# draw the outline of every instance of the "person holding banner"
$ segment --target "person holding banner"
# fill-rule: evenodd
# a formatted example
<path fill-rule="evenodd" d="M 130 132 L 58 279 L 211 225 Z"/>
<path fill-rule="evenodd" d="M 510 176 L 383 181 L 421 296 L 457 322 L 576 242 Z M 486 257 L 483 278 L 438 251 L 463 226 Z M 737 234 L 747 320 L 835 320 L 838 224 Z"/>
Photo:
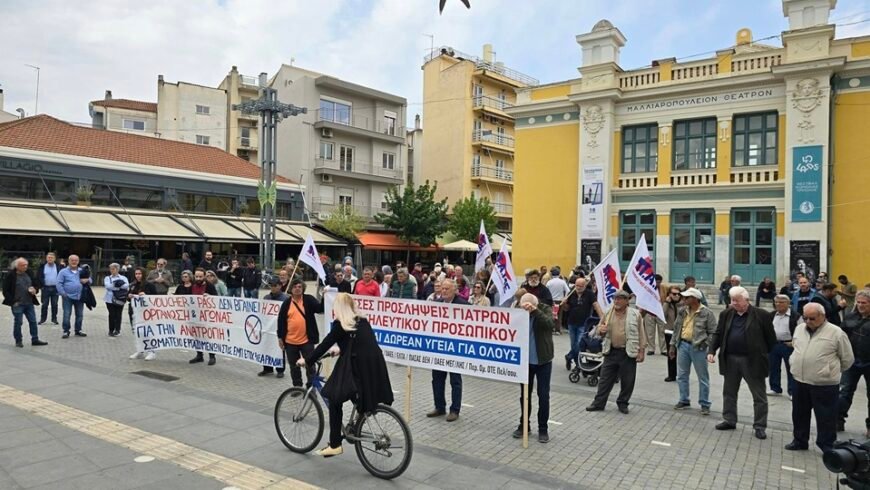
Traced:
<path fill-rule="evenodd" d="M 580 341 L 587 334 L 586 325 L 587 320 L 594 313 L 599 319 L 604 317 L 595 294 L 587 285 L 587 280 L 581 277 L 576 279 L 573 290 L 570 295 L 563 299 L 560 305 L 560 311 L 563 311 L 568 323 L 568 331 L 570 338 L 570 351 L 565 357 L 567 370 L 572 370 L 572 362 L 576 362 L 579 352 Z"/>
<path fill-rule="evenodd" d="M 425 415 L 430 418 L 443 416 L 446 412 L 445 383 L 448 373 L 444 371 L 436 370 L 432 370 L 432 384 L 435 409 L 430 412 Z M 451 389 L 451 399 L 450 412 L 446 418 L 446 422 L 452 422 L 458 419 L 461 406 L 462 394 L 462 377 L 460 373 L 449 373 Z M 457 286 L 455 281 L 451 279 L 443 279 L 441 287 L 441 297 L 440 302 L 456 304 L 469 304 L 457 295 Z"/>
<path fill-rule="evenodd" d="M 277 336 L 279 345 L 286 355 L 286 362 L 290 362 L 292 386 L 302 387 L 302 372 L 295 364 L 301 357 L 307 357 L 314 349 L 314 345 L 319 342 L 319 331 L 314 314 L 323 313 L 323 304 L 311 295 L 305 294 L 305 283 L 300 279 L 292 279 L 290 287 L 290 297 L 283 302 L 278 316 Z M 314 375 L 313 367 L 309 366 L 306 374 L 307 384 L 309 386 Z M 263 376 L 271 373 L 273 369 L 269 366 L 264 366 L 262 371 L 258 375 Z M 278 378 L 283 377 L 285 368 L 277 368 Z"/>
<path fill-rule="evenodd" d="M 181 277 L 181 283 L 175 290 L 175 295 L 217 295 L 216 287 L 205 280 L 205 269 L 198 267 L 194 273 L 193 279 L 189 271 L 182 272 Z M 204 362 L 203 351 L 196 351 L 196 356 L 188 362 L 192 364 Z M 211 366 L 216 363 L 216 358 L 214 353 L 209 353 L 209 358 L 208 365 Z"/>
<path fill-rule="evenodd" d="M 345 363 L 350 363 L 350 370 L 357 389 L 356 395 L 358 410 L 361 414 L 375 410 L 379 404 L 392 405 L 394 397 L 389 376 L 384 358 L 369 321 L 357 311 L 354 300 L 350 295 L 339 292 L 332 307 L 335 319 L 332 323 L 330 332 L 317 347 L 298 360 L 295 365 L 299 367 L 308 365 L 310 372 L 316 361 L 337 345 L 340 355 L 324 390 L 333 383 L 341 384 L 340 373 L 346 373 Z M 328 446 L 316 453 L 324 457 L 332 457 L 343 453 L 342 443 L 343 405 L 344 400 L 329 400 L 329 420 L 330 430 Z"/>
<path fill-rule="evenodd" d="M 592 403 L 585 410 L 591 412 L 604 410 L 609 395 L 617 379 L 620 383 L 620 392 L 616 402 L 621 413 L 629 414 L 629 402 L 635 385 L 637 365 L 645 360 L 646 337 L 640 312 L 636 309 L 627 307 L 631 296 L 627 291 L 620 290 L 615 293 L 613 304 L 604 319 L 597 327 L 598 336 L 603 336 L 602 351 L 604 358 L 597 393 Z"/>
<path fill-rule="evenodd" d="M 549 443 L 548 425 L 550 406 L 550 386 L 554 353 L 554 348 L 552 336 L 554 320 L 552 310 L 549 306 L 539 302 L 538 298 L 530 293 L 526 293 L 520 298 L 519 307 L 529 312 L 529 341 L 530 345 L 528 367 L 529 371 L 528 384 L 528 393 L 534 390 L 536 377 L 538 382 L 537 391 L 539 408 L 537 413 L 538 427 L 538 442 L 543 443 Z M 512 436 L 517 439 L 523 437 L 523 390 L 521 386 L 520 397 L 520 422 L 518 428 L 513 432 Z M 527 400 L 529 419 L 532 411 L 531 395 Z"/>

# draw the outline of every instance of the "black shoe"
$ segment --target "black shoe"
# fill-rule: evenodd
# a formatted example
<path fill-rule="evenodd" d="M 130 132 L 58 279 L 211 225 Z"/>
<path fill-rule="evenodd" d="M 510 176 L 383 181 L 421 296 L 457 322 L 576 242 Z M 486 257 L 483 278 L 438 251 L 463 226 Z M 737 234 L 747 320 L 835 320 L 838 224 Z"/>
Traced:
<path fill-rule="evenodd" d="M 678 402 L 674 407 L 673 406 L 674 410 L 681 410 L 689 408 L 691 404 L 687 402 Z"/>
<path fill-rule="evenodd" d="M 766 432 L 765 429 L 761 428 L 757 428 L 754 432 L 755 437 L 761 440 L 763 440 L 767 438 Z"/>
<path fill-rule="evenodd" d="M 585 410 L 588 412 L 602 411 L 605 409 L 602 407 L 597 407 L 593 405 L 588 405 Z"/>
<path fill-rule="evenodd" d="M 32 340 L 32 346 L 43 346 L 48 345 L 48 342 L 39 340 L 40 339 L 34 339 L 36 340 Z"/>
<path fill-rule="evenodd" d="M 38 325 L 42 325 L 46 323 L 46 320 L 40 320 L 38 323 Z"/>
<path fill-rule="evenodd" d="M 284 373 L 282 372 L 277 372 L 276 377 L 276 378 L 280 379 L 284 377 Z"/>
<path fill-rule="evenodd" d="M 571 371 L 572 367 L 572 362 L 570 358 L 566 358 L 566 369 L 569 371 Z"/>
<path fill-rule="evenodd" d="M 549 442 L 549 438 L 548 433 L 539 433 L 538 436 L 538 442 L 541 443 L 547 443 Z"/>
<path fill-rule="evenodd" d="M 24 346 L 22 341 L 16 341 L 15 344 L 15 346 L 19 348 L 23 348 Z"/>
<path fill-rule="evenodd" d="M 63 332 L 62 337 L 64 339 L 68 339 L 70 335 L 70 333 L 68 332 Z"/>
<path fill-rule="evenodd" d="M 51 323 L 54 325 L 59 325 L 59 324 L 56 320 L 52 320 Z"/>
<path fill-rule="evenodd" d="M 87 334 L 83 333 L 85 332 L 78 331 L 80 332 L 75 332 L 75 334 L 74 335 L 78 337 L 87 337 Z"/>
<path fill-rule="evenodd" d="M 269 371 L 263 370 L 259 372 L 256 374 L 261 377 L 266 376 L 272 374 L 272 371 Z"/>
<path fill-rule="evenodd" d="M 523 434 L 523 433 L 522 429 L 517 428 L 512 434 L 512 437 L 516 439 L 518 439 L 522 438 Z"/>
<path fill-rule="evenodd" d="M 189 359 L 189 364 L 193 364 L 200 363 L 204 361 L 204 359 L 202 355 L 197 355 L 197 356 L 190 360 Z"/>
<path fill-rule="evenodd" d="M 804 444 L 800 443 L 797 441 L 793 441 L 783 447 L 786 450 L 793 451 L 804 450 L 808 450 L 808 444 Z"/>
<path fill-rule="evenodd" d="M 836 432 L 844 432 L 845 430 L 845 422 L 837 422 L 836 428 Z"/>
<path fill-rule="evenodd" d="M 210 366 L 215 365 L 216 363 L 216 359 L 214 355 L 210 356 L 207 364 Z"/>
<path fill-rule="evenodd" d="M 663 352 L 659 355 L 666 356 L 669 354 L 667 352 Z"/>
<path fill-rule="evenodd" d="M 655 355 L 655 352 L 653 351 L 647 351 L 647 355 Z"/>
<path fill-rule="evenodd" d="M 629 413 L 629 407 L 627 406 L 618 406 L 618 410 L 620 413 L 627 414 Z"/>
<path fill-rule="evenodd" d="M 717 430 L 734 430 L 736 429 L 736 425 L 726 422 L 723 421 L 715 426 L 716 431 Z"/>
<path fill-rule="evenodd" d="M 663 380 L 666 382 L 672 382 L 676 381 L 676 378 L 674 377 L 667 377 Z"/>

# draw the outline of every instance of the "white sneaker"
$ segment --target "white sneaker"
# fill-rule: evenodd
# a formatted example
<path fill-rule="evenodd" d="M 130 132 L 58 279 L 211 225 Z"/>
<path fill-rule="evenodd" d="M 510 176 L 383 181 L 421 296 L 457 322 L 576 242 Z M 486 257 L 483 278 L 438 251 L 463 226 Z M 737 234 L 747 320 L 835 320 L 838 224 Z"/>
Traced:
<path fill-rule="evenodd" d="M 767 393 L 768 396 L 780 396 L 783 394 L 780 392 L 776 392 L 772 390 L 768 390 Z"/>
<path fill-rule="evenodd" d="M 150 353 L 149 351 L 145 357 L 145 361 L 154 361 L 152 360 L 156 359 L 156 353 L 152 351 Z"/>
<path fill-rule="evenodd" d="M 134 360 L 143 358 L 145 354 L 142 352 L 137 352 L 129 356 L 129 359 L 133 359 Z"/>

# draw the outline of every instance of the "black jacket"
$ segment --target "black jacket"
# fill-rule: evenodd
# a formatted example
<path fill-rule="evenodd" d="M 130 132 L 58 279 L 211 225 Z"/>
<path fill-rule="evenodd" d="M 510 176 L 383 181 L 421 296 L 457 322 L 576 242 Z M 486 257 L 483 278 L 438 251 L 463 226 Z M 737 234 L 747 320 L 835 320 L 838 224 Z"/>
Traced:
<path fill-rule="evenodd" d="M 238 268 L 227 271 L 226 280 L 226 286 L 229 288 L 241 288 L 243 282 L 244 270 L 242 267 L 238 267 Z"/>
<path fill-rule="evenodd" d="M 254 268 L 245 267 L 242 273 L 242 287 L 245 289 L 259 289 L 261 282 L 261 273 L 258 269 Z"/>
<path fill-rule="evenodd" d="M 342 352 L 333 370 L 333 374 L 343 372 L 341 363 L 352 362 L 351 370 L 353 374 L 357 389 L 361 412 L 371 412 L 381 403 L 390 405 L 395 401 L 384 357 L 368 320 L 364 318 L 358 318 L 355 326 L 356 330 L 352 332 L 345 331 L 337 320 L 333 322 L 330 332 L 305 361 L 308 365 L 312 365 L 318 359 L 323 356 L 330 347 L 337 344 Z M 336 382 L 331 377 L 329 382 Z M 347 357 L 346 353 L 352 354 Z"/>
<path fill-rule="evenodd" d="M 552 296 L 548 288 L 541 283 L 540 283 L 535 287 L 530 286 L 528 283 L 524 283 L 521 287 L 538 298 L 539 301 L 552 307 L 553 305 L 553 301 Z"/>
<path fill-rule="evenodd" d="M 864 318 L 857 310 L 847 314 L 842 327 L 844 332 L 849 336 L 849 340 L 852 344 L 852 350 L 855 354 L 855 361 L 864 362 L 870 361 L 870 317 Z"/>
<path fill-rule="evenodd" d="M 36 275 L 36 281 L 39 286 L 33 286 L 39 289 L 45 284 L 44 273 L 44 266 L 47 264 L 41 264 L 36 269 L 37 274 Z M 64 267 L 60 266 L 56 261 L 55 265 L 58 275 Z"/>
<path fill-rule="evenodd" d="M 315 314 L 324 312 L 324 304 L 312 296 L 307 294 L 303 294 L 303 308 L 305 312 L 306 326 L 306 334 L 310 343 L 317 344 L 320 338 L 317 324 Z M 290 307 L 296 308 L 292 304 L 292 297 L 284 301 L 279 312 L 277 331 L 277 337 L 282 340 L 286 338 L 287 330 L 287 317 Z"/>
<path fill-rule="evenodd" d="M 10 270 L 4 278 L 2 285 L 3 301 L 2 305 L 13 306 L 15 298 L 16 279 L 17 271 L 15 270 Z M 26 274 L 31 278 L 32 285 L 37 291 L 40 289 L 38 280 L 36 280 L 31 272 L 27 270 Z M 34 307 L 40 304 L 36 296 L 31 294 Z"/>
<path fill-rule="evenodd" d="M 824 308 L 827 321 L 835 325 L 840 326 L 841 320 L 839 313 L 841 308 L 826 297 L 820 292 L 816 292 L 811 299 L 810 302 L 821 304 Z"/>
<path fill-rule="evenodd" d="M 191 286 L 185 286 L 182 284 L 178 285 L 175 290 L 174 295 L 193 295 L 192 287 L 193 283 L 191 283 Z M 210 283 L 206 283 L 205 288 L 205 293 L 210 295 L 217 296 L 217 291 L 214 285 Z"/>
<path fill-rule="evenodd" d="M 767 378 L 769 370 L 768 354 L 773 348 L 777 342 L 771 314 L 764 310 L 750 305 L 747 312 L 746 341 L 749 351 L 750 370 L 753 376 L 760 378 Z M 736 312 L 733 308 L 729 308 L 720 313 L 717 330 L 708 349 L 708 354 L 715 354 L 718 349 L 719 366 L 720 374 L 725 375 L 728 358 L 727 341 L 731 326 L 732 320 Z"/>

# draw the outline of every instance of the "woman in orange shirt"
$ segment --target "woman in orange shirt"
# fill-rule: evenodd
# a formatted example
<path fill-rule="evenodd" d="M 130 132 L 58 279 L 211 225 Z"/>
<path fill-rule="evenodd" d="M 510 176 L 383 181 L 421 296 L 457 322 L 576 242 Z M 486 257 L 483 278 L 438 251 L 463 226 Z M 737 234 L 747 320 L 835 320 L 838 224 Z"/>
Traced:
<path fill-rule="evenodd" d="M 302 386 L 302 380 L 301 369 L 296 366 L 296 361 L 304 356 L 308 356 L 313 352 L 315 344 L 319 343 L 319 332 L 314 314 L 323 312 L 323 304 L 314 297 L 305 293 L 305 284 L 301 279 L 295 278 L 290 281 L 290 298 L 284 301 L 279 312 L 277 334 L 279 346 L 286 352 L 286 363 L 291 366 L 291 378 L 294 386 Z M 309 385 L 314 374 L 313 370 L 309 367 L 307 374 L 307 385 Z M 283 373 L 284 369 L 279 367 L 278 372 Z"/>

